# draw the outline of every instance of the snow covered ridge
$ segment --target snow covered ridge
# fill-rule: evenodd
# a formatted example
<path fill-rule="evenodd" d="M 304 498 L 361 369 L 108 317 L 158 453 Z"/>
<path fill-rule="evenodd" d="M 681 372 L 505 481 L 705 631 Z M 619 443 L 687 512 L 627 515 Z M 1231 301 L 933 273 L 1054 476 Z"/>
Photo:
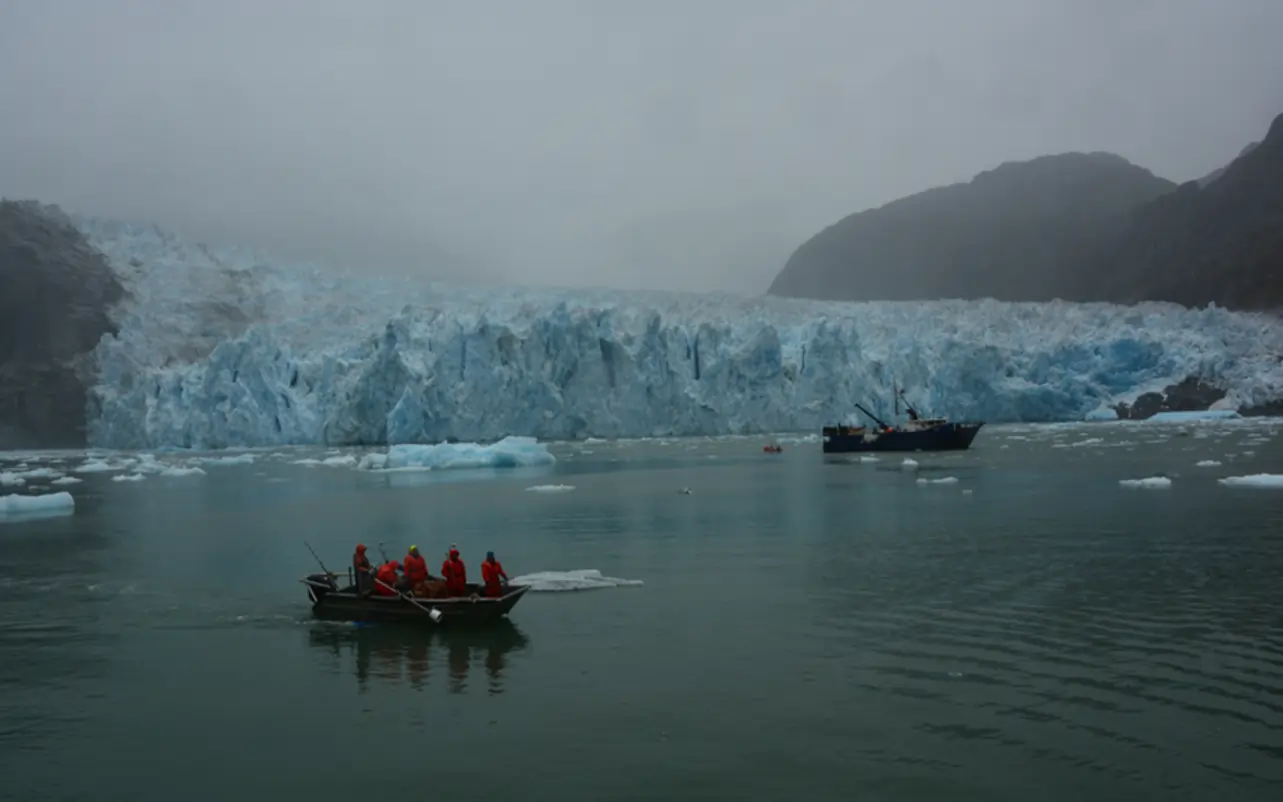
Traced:
<path fill-rule="evenodd" d="M 790 299 L 618 292 L 467 288 L 270 262 L 246 251 L 195 246 L 150 227 L 76 219 L 90 241 L 104 252 L 134 297 L 116 310 L 121 332 L 97 347 L 98 383 L 89 396 L 88 433 L 91 446 L 126 449 L 420 443 L 497 440 L 507 435 L 557 439 L 808 431 L 852 416 L 854 401 L 887 412 L 892 378 L 908 388 L 916 405 L 933 413 L 992 421 L 1077 421 L 1102 405 L 1196 375 L 1226 388 L 1243 405 L 1283 398 L 1283 320 L 1216 309 L 1190 310 L 1171 305 L 1015 304 L 994 302 L 826 303 Z"/>

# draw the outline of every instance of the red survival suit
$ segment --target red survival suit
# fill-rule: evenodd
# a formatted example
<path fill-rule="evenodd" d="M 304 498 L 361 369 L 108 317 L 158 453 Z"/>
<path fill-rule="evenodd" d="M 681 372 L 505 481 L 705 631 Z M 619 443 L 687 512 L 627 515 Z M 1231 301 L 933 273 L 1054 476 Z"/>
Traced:
<path fill-rule="evenodd" d="M 369 560 L 366 556 L 366 546 L 358 543 L 353 556 L 353 562 L 354 576 L 358 592 L 363 595 L 368 594 L 374 586 L 373 577 L 373 569 Z"/>
<path fill-rule="evenodd" d="M 449 556 L 442 564 L 442 575 L 445 581 L 447 589 L 451 596 L 462 596 L 466 594 L 466 567 L 459 557 L 459 551 L 452 548 L 449 552 Z"/>
<path fill-rule="evenodd" d="M 425 581 L 429 578 L 425 560 L 419 553 L 416 546 L 412 546 L 404 559 L 404 576 L 412 588 Z"/>
<path fill-rule="evenodd" d="M 378 570 L 376 577 L 378 581 L 375 585 L 374 592 L 379 595 L 384 596 L 397 596 L 398 592 L 395 590 L 398 580 L 397 571 L 399 564 L 395 561 L 391 561 L 381 566 Z"/>
<path fill-rule="evenodd" d="M 491 551 L 481 565 L 481 571 L 483 582 L 485 586 L 485 596 L 490 597 L 498 597 L 503 595 L 503 589 L 499 578 L 509 579 L 501 564 L 494 557 Z"/>

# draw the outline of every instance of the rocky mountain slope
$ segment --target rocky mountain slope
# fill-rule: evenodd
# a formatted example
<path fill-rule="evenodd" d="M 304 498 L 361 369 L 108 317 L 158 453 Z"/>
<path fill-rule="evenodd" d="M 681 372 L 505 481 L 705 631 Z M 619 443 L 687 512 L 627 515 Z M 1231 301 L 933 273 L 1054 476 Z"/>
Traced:
<path fill-rule="evenodd" d="M 85 429 L 87 392 L 93 381 L 93 368 L 87 356 L 104 334 L 116 332 L 108 311 L 126 293 L 103 255 L 89 246 L 84 237 L 59 210 L 32 202 L 0 201 L 0 449 L 84 447 L 86 439 Z"/>
<path fill-rule="evenodd" d="M 1162 300 L 1198 307 L 1211 302 L 1234 309 L 1273 310 L 1283 309 L 1283 114 L 1275 119 L 1265 139 L 1229 165 L 1217 179 L 1201 186 L 1199 182 L 1188 182 L 1174 191 L 1132 212 L 1122 233 L 1108 243 L 1104 272 L 1099 273 L 1096 294 L 1100 299 L 1121 301 Z"/>
<path fill-rule="evenodd" d="M 884 300 L 993 297 L 1001 300 L 1168 301 L 1198 306 L 1211 302 L 1243 309 L 1271 308 L 1283 301 L 1283 117 L 1279 115 L 1263 142 L 1249 147 L 1225 170 L 1178 186 L 1109 153 L 1063 154 L 999 166 L 967 183 L 934 189 L 843 219 L 800 245 L 769 289 L 768 294 L 838 300 Z"/>

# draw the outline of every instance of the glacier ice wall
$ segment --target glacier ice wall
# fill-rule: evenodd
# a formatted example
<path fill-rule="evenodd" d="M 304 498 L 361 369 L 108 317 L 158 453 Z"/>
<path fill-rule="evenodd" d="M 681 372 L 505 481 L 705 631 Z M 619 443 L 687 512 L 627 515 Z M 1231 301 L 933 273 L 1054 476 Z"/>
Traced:
<path fill-rule="evenodd" d="M 923 411 L 995 422 L 1081 419 L 1099 405 L 1197 375 L 1228 388 L 1242 404 L 1283 398 L 1283 323 L 1267 316 L 1159 304 L 1125 307 L 1102 304 L 965 302 L 830 303 L 774 298 L 446 286 L 409 277 L 388 278 L 270 262 L 248 251 L 194 245 L 152 227 L 78 218 L 77 223 L 130 287 L 134 299 L 117 311 L 120 333 L 103 339 L 95 353 L 100 374 L 87 411 L 91 445 L 120 448 L 267 446 L 281 444 L 375 444 L 497 439 L 506 435 L 563 438 L 747 433 L 815 429 L 826 423 L 852 419 L 854 401 L 887 413 L 893 378 Z"/>

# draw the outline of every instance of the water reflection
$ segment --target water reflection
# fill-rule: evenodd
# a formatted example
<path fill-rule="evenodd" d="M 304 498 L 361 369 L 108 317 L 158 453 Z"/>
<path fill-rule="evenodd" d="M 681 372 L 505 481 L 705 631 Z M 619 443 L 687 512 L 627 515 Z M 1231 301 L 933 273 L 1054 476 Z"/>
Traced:
<path fill-rule="evenodd" d="M 514 623 L 506 619 L 484 628 L 423 630 L 393 625 L 318 624 L 309 629 L 309 645 L 325 651 L 337 670 L 350 664 L 362 692 L 368 691 L 371 681 L 406 683 L 417 690 L 425 689 L 434 677 L 443 678 L 449 693 L 465 693 L 475 665 L 485 672 L 487 693 L 493 695 L 503 693 L 503 681 L 510 654 L 525 649 L 529 640 Z"/>
<path fill-rule="evenodd" d="M 79 697 L 86 687 L 108 675 L 118 636 L 106 611 L 116 596 L 98 590 L 107 569 L 110 547 L 106 538 L 94 531 L 77 531 L 75 519 L 71 516 L 6 525 L 4 537 L 0 537 L 0 751 L 53 749 L 85 720 L 87 704 L 68 703 L 69 697 Z"/>

